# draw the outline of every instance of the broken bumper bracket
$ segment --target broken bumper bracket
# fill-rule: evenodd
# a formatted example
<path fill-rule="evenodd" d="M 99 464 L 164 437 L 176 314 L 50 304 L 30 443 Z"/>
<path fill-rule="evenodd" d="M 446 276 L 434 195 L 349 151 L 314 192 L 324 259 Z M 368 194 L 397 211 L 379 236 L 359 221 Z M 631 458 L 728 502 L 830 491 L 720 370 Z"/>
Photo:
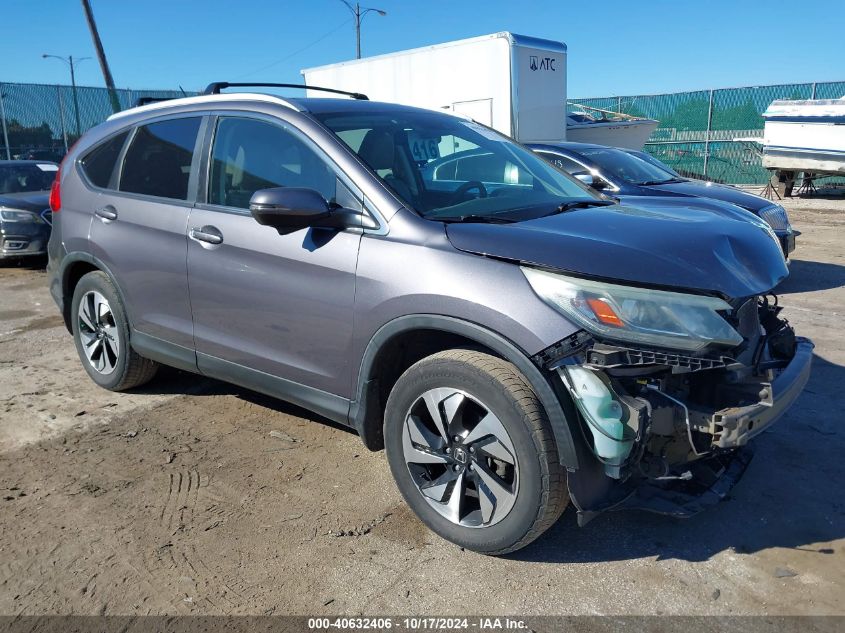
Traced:
<path fill-rule="evenodd" d="M 637 509 L 680 518 L 689 518 L 724 500 L 734 486 L 742 477 L 751 461 L 754 451 L 749 445 L 731 452 L 700 460 L 690 465 L 692 480 L 644 480 L 622 500 L 600 509 L 579 511 L 578 516 L 579 527 L 585 525 L 599 514 L 609 511 Z"/>
<path fill-rule="evenodd" d="M 814 345 L 807 339 L 798 337 L 796 354 L 782 373 L 765 388 L 766 398 L 762 401 L 752 405 L 719 411 L 711 417 L 711 427 L 714 438 L 713 445 L 717 448 L 730 448 L 743 445 L 753 437 L 764 431 L 782 417 L 800 395 L 809 379 Z"/>

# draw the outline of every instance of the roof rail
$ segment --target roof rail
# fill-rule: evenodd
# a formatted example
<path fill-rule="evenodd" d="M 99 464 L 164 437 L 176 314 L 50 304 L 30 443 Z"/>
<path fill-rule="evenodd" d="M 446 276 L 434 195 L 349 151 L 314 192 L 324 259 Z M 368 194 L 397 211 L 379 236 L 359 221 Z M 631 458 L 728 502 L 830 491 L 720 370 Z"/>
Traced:
<path fill-rule="evenodd" d="M 138 107 L 151 104 L 170 100 L 174 99 L 176 97 L 166 97 L 144 96 L 140 96 L 136 101 L 134 107 Z"/>
<path fill-rule="evenodd" d="M 368 96 L 361 93 L 351 92 L 337 89 L 313 86 L 302 84 L 276 83 L 241 83 L 219 82 L 213 82 L 206 87 L 202 94 L 206 95 L 215 94 L 219 94 L 222 89 L 233 87 L 266 87 L 289 88 L 297 88 L 320 91 L 345 95 L 357 100 L 369 100 Z"/>

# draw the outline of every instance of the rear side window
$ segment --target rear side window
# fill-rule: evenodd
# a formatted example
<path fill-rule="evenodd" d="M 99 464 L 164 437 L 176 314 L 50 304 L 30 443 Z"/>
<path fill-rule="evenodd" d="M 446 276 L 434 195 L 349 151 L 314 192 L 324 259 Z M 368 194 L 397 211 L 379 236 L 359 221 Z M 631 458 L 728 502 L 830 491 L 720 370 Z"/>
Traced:
<path fill-rule="evenodd" d="M 87 153 L 80 162 L 83 170 L 87 177 L 95 186 L 103 188 L 108 187 L 118 158 L 129 132 L 127 131 L 113 137 Z"/>
<path fill-rule="evenodd" d="M 178 200 L 187 200 L 188 186 L 195 145 L 202 117 L 188 117 L 159 122 L 139 127 L 127 151 L 122 170 L 119 188 L 122 191 Z"/>

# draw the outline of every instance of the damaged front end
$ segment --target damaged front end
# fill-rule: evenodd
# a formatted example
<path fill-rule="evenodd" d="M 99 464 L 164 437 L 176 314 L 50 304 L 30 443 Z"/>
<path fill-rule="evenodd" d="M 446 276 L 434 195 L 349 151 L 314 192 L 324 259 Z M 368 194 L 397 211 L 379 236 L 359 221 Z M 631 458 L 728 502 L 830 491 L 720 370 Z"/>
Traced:
<path fill-rule="evenodd" d="M 813 346 L 809 340 L 796 337 L 772 294 L 727 302 L 710 297 L 628 288 L 536 272 L 525 273 L 540 295 L 585 328 L 535 356 L 535 363 L 556 375 L 558 389 L 567 392 L 576 409 L 582 439 L 579 469 L 570 473 L 570 491 L 582 525 L 604 510 L 638 508 L 687 518 L 724 498 L 752 459 L 748 441 L 779 419 L 798 397 L 809 377 Z M 555 278 L 538 280 L 540 274 Z"/>

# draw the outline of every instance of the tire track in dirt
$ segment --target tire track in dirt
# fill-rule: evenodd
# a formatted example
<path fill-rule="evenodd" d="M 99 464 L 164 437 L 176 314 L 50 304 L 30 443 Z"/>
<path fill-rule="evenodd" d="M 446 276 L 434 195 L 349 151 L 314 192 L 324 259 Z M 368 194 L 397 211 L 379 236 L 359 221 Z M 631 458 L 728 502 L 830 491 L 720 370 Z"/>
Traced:
<path fill-rule="evenodd" d="M 155 583 L 178 583 L 173 592 L 178 594 L 180 606 L 205 612 L 228 614 L 242 607 L 256 592 L 229 569 L 211 568 L 206 562 L 204 554 L 194 541 L 231 520 L 243 518 L 245 513 L 239 510 L 231 494 L 217 486 L 210 486 L 210 477 L 194 468 L 168 474 L 156 528 L 159 533 L 161 543 L 157 549 L 145 551 L 143 558 L 144 567 Z"/>

